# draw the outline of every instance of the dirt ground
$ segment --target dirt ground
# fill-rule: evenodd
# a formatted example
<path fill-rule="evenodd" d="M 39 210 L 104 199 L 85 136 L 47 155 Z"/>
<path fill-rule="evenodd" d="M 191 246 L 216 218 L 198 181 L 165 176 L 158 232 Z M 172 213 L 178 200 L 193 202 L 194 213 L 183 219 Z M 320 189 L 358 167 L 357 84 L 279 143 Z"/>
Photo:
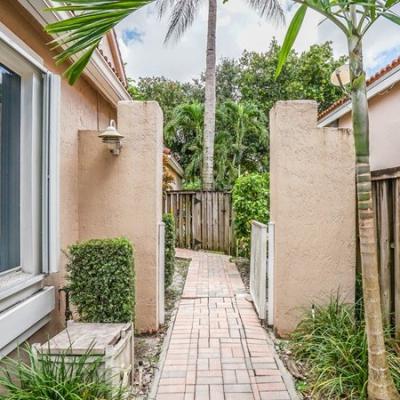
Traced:
<path fill-rule="evenodd" d="M 176 258 L 174 278 L 171 286 L 166 290 L 165 301 L 166 314 L 165 315 L 165 323 L 157 333 L 145 335 L 135 335 L 135 377 L 133 391 L 133 395 L 135 399 L 140 400 L 146 399 L 151 387 L 157 367 L 164 339 L 182 293 L 190 261 Z"/>

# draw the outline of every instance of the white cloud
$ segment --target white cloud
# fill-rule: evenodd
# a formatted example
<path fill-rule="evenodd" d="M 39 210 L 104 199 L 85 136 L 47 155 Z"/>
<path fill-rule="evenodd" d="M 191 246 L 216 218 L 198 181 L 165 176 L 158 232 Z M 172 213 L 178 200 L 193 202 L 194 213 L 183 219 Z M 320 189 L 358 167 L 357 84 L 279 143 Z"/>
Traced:
<path fill-rule="evenodd" d="M 207 25 L 207 1 L 203 0 L 197 17 L 193 25 L 178 42 L 165 45 L 164 40 L 168 25 L 168 19 L 164 18 L 160 21 L 152 4 L 133 14 L 117 27 L 120 38 L 123 31 L 128 29 L 142 33 L 139 40 L 132 40 L 127 44 L 120 40 L 121 49 L 124 60 L 127 64 L 127 72 L 129 77 L 156 76 L 163 75 L 169 78 L 185 81 L 198 76 L 204 70 L 205 64 L 206 31 Z M 257 16 L 256 12 L 249 8 L 246 0 L 229 0 L 225 5 L 219 0 L 217 36 L 217 57 L 239 57 L 244 49 L 258 51 L 264 51 L 268 49 L 271 39 L 275 36 L 280 43 L 283 39 L 287 26 L 275 24 Z M 335 48 L 335 54 L 344 54 L 346 49 L 344 39 L 339 40 L 341 33 L 334 27 L 324 24 L 318 29 L 318 24 L 322 18 L 316 13 L 311 11 L 307 14 L 300 34 L 294 47 L 299 51 L 304 51 L 312 44 L 322 40 L 332 40 L 336 43 Z M 400 45 L 399 34 L 400 28 L 382 20 L 369 34 L 366 41 L 365 61 L 368 67 L 378 65 L 382 61 L 381 52 L 392 50 Z M 284 6 L 287 11 L 287 22 L 290 21 L 296 6 L 289 9 L 287 0 Z"/>

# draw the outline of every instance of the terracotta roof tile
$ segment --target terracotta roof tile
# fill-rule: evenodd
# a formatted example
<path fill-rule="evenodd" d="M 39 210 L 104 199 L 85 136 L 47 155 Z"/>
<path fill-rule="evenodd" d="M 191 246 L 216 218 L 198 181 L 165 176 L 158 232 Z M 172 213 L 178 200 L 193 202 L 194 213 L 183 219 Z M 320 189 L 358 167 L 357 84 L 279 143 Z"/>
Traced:
<path fill-rule="evenodd" d="M 395 59 L 389 64 L 384 67 L 376 73 L 369 78 L 366 83 L 367 83 L 367 87 L 369 86 L 397 67 L 400 66 L 400 56 Z M 340 106 L 344 104 L 348 101 L 348 97 L 343 97 L 330 105 L 328 108 L 319 113 L 318 118 L 319 120 L 326 116 L 336 109 Z"/>

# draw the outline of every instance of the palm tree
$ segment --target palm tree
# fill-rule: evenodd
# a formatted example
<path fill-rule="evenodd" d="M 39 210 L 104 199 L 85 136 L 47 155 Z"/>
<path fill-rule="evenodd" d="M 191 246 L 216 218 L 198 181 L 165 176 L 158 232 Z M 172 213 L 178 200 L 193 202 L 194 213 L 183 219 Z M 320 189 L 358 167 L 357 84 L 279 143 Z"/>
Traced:
<path fill-rule="evenodd" d="M 287 32 L 281 51 L 276 76 L 279 74 L 301 27 L 308 7 L 315 10 L 331 21 L 343 32 L 347 39 L 350 71 L 350 84 L 352 104 L 352 122 L 355 141 L 356 158 L 357 202 L 363 284 L 363 292 L 368 344 L 369 376 L 368 383 L 368 399 L 373 400 L 385 400 L 400 399 L 389 371 L 385 347 L 378 270 L 377 244 L 375 234 L 375 223 L 373 215 L 373 209 L 369 155 L 369 124 L 368 105 L 365 72 L 363 62 L 363 37 L 377 19 L 383 17 L 395 23 L 400 25 L 400 16 L 393 12 L 392 7 L 400 2 L 400 0 L 365 0 L 295 0 L 300 6 L 293 18 Z"/>
<path fill-rule="evenodd" d="M 266 122 L 264 114 L 258 108 L 255 104 L 248 102 L 240 102 L 226 101 L 222 106 L 223 113 L 226 114 L 225 123 L 225 128 L 231 132 L 232 138 L 232 142 L 230 146 L 233 153 L 232 161 L 232 165 L 236 173 L 235 179 L 241 175 L 242 166 L 246 163 L 254 173 L 255 166 L 262 165 L 262 161 L 249 159 L 246 155 L 250 154 L 254 157 L 257 152 L 257 148 L 262 149 L 261 151 L 265 153 L 267 150 L 267 137 Z"/>
<path fill-rule="evenodd" d="M 71 18 L 48 25 L 45 30 L 51 34 L 60 35 L 55 40 L 54 48 L 61 47 L 62 51 L 56 56 L 56 60 L 60 63 L 73 59 L 73 64 L 67 69 L 66 74 L 68 81 L 72 84 L 76 81 L 86 66 L 103 36 L 125 18 L 138 9 L 154 1 L 158 1 L 160 15 L 163 15 L 166 9 L 172 6 L 172 11 L 169 28 L 166 36 L 166 40 L 174 36 L 179 38 L 193 22 L 199 8 L 200 0 L 67 0 L 54 0 L 55 3 L 62 3 L 63 5 L 49 8 L 55 11 L 73 12 Z M 213 175 L 214 153 L 216 90 L 216 34 L 217 0 L 209 0 L 207 46 L 204 125 L 204 159 L 202 176 L 204 190 L 212 190 L 214 183 Z M 250 6 L 258 12 L 261 16 L 272 17 L 283 20 L 283 12 L 277 0 L 247 0 Z"/>
<path fill-rule="evenodd" d="M 206 62 L 205 85 L 204 137 L 203 154 L 202 183 L 204 190 L 212 190 L 214 187 L 214 153 L 216 109 L 216 34 L 217 12 L 217 0 L 208 0 L 208 22 L 207 41 Z M 193 22 L 198 11 L 201 0 L 158 0 L 159 10 L 161 17 L 165 13 L 168 8 L 172 6 L 169 28 L 166 37 L 166 42 L 172 38 L 179 38 Z M 279 4 L 278 0 L 246 0 L 261 16 L 283 18 L 283 12 Z"/>
<path fill-rule="evenodd" d="M 204 105 L 196 102 L 195 103 L 183 104 L 174 109 L 171 119 L 165 128 L 166 140 L 167 145 L 173 147 L 181 158 L 179 160 L 185 169 L 185 180 L 190 181 L 194 181 L 200 174 L 203 163 L 203 139 Z"/>

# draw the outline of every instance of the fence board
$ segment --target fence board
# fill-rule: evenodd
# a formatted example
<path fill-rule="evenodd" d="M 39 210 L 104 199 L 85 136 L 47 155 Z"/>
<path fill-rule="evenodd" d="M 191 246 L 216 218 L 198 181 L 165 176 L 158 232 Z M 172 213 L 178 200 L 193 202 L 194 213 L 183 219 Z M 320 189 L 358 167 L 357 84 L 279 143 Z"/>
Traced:
<path fill-rule="evenodd" d="M 164 212 L 168 212 L 173 213 L 176 223 L 176 242 L 178 247 L 187 248 L 220 251 L 230 254 L 234 247 L 232 243 L 232 221 L 231 194 L 227 192 L 195 191 L 169 191 L 165 193 L 164 206 Z"/>
<path fill-rule="evenodd" d="M 382 181 L 378 183 L 377 199 L 378 201 L 377 218 L 379 249 L 379 267 L 381 291 L 381 299 L 383 318 L 385 325 L 390 324 L 391 303 L 391 263 L 390 232 L 389 197 L 389 183 L 386 181 Z"/>
<path fill-rule="evenodd" d="M 376 226 L 376 235 L 378 247 L 379 278 L 381 293 L 382 312 L 385 324 L 390 324 L 394 325 L 396 337 L 400 339 L 400 174 L 387 174 L 386 171 L 373 172 L 373 198 Z"/>
<path fill-rule="evenodd" d="M 268 226 L 254 220 L 251 225 L 251 247 L 250 270 L 250 292 L 254 305 L 261 320 L 265 320 L 267 316 L 267 254 Z"/>

